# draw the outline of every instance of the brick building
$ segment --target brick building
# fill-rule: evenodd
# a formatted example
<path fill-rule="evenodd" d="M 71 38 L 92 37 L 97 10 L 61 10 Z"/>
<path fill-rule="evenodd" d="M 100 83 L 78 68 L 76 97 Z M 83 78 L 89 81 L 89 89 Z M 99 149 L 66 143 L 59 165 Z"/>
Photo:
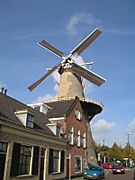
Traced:
<path fill-rule="evenodd" d="M 50 124 L 48 124 L 48 127 L 57 134 L 55 130 L 56 125 L 59 126 L 60 132 L 60 137 L 69 140 L 67 141 L 66 150 L 66 177 L 68 178 L 72 178 L 80 176 L 82 176 L 84 168 L 87 166 L 88 162 L 94 164 L 96 164 L 96 159 L 95 152 L 93 146 L 93 141 L 91 132 L 89 122 L 96 114 L 102 112 L 102 105 L 92 101 L 83 101 L 81 100 L 77 97 L 73 98 L 68 99 L 70 100 L 63 100 L 47 102 L 39 104 L 35 104 L 31 105 L 33 108 L 40 109 L 43 104 L 48 108 L 48 111 L 45 111 L 47 117 L 50 122 Z"/>

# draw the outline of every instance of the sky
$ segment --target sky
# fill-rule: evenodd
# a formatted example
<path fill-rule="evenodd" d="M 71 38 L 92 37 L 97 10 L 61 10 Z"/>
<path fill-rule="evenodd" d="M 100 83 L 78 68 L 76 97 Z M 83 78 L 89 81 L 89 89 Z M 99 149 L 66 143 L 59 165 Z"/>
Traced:
<path fill-rule="evenodd" d="M 44 99 L 55 97 L 57 93 L 57 89 L 56 82 L 51 76 L 40 86 L 37 89 L 30 93 L 27 87 L 43 75 L 48 67 L 52 67 L 61 61 L 61 59 L 44 49 L 40 47 L 37 43 L 43 39 L 46 40 L 67 54 L 84 38 L 92 31 L 96 28 L 103 30 L 101 34 L 81 55 L 85 63 L 93 61 L 92 70 L 106 79 L 106 81 L 103 85 L 99 87 L 87 82 L 85 88 L 85 97 L 88 99 L 93 99 L 103 103 L 104 107 L 102 113 L 95 116 L 91 123 L 92 131 L 94 140 L 102 145 L 104 141 L 106 146 L 112 146 L 115 141 L 120 146 L 125 146 L 128 140 L 127 134 L 130 133 L 130 144 L 135 148 L 135 73 L 134 69 L 135 65 L 135 9 L 135 0 L 84 0 L 56 0 L 4 0 L 0 0 L 0 87 L 4 87 L 8 90 L 7 94 L 12 97 L 26 104 L 38 102 Z"/>

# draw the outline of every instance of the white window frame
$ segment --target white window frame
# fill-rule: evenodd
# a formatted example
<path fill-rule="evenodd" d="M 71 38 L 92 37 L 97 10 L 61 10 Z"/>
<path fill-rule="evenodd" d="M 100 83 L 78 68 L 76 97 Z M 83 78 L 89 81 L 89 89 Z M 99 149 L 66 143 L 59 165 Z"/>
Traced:
<path fill-rule="evenodd" d="M 81 141 L 80 143 L 81 138 L 80 134 L 80 130 L 78 130 L 77 135 L 77 146 L 80 147 Z"/>
<path fill-rule="evenodd" d="M 32 170 L 31 168 L 32 168 L 32 159 L 33 159 L 33 147 L 32 146 L 22 145 L 21 143 L 20 147 L 22 149 L 22 148 L 30 148 L 31 150 L 30 150 L 30 155 L 29 156 L 30 159 L 29 159 L 29 164 L 26 163 L 26 166 L 29 165 L 29 168 L 27 173 L 22 173 L 22 167 L 20 167 L 21 166 L 21 155 L 23 158 L 22 159 L 24 159 L 24 157 L 27 155 L 22 153 L 22 154 L 20 149 L 20 160 L 19 161 L 19 167 L 21 168 L 21 170 L 19 168 L 18 173 L 19 173 L 19 175 L 26 175 L 27 174 L 29 175 L 31 174 Z M 22 162 L 23 163 L 23 162 Z M 23 165 L 23 164 L 22 165 Z"/>
<path fill-rule="evenodd" d="M 69 142 L 70 140 L 69 144 L 71 145 L 74 145 L 74 127 L 72 127 L 69 132 Z"/>
<path fill-rule="evenodd" d="M 75 161 L 74 163 L 75 167 L 74 166 L 75 170 L 76 175 L 77 173 L 81 173 L 82 171 L 82 156 L 78 155 L 79 156 L 75 156 L 74 162 Z M 80 161 L 80 170 L 76 170 L 76 167 L 77 157 Z"/>
<path fill-rule="evenodd" d="M 58 158 L 57 159 L 55 158 L 57 161 L 58 164 L 57 164 L 58 166 L 57 166 L 57 170 L 55 172 L 53 168 L 53 173 L 57 173 L 60 172 L 60 160 L 61 160 L 60 157 L 61 157 L 61 151 L 58 150 L 54 150 L 53 153 L 58 153 L 58 156 L 57 156 Z M 57 162 L 53 160 L 53 166 L 54 166 L 54 164 L 56 165 L 55 163 Z M 54 159 L 54 154 L 53 154 L 53 159 Z M 53 167 L 54 168 L 54 167 Z"/>
<path fill-rule="evenodd" d="M 82 118 L 82 114 L 79 110 L 75 109 L 75 118 L 76 116 L 77 120 L 81 120 Z"/>
<path fill-rule="evenodd" d="M 83 148 L 86 148 L 87 147 L 86 134 L 85 132 L 83 135 Z"/>

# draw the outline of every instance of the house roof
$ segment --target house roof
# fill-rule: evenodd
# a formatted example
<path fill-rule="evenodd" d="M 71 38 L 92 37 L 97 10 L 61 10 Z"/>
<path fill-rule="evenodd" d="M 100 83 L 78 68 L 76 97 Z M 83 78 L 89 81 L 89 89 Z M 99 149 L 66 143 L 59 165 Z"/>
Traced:
<path fill-rule="evenodd" d="M 52 108 L 48 111 L 47 116 L 49 118 L 56 118 L 63 117 L 69 113 L 77 102 L 81 102 L 80 103 L 84 112 L 85 113 L 92 118 L 93 117 L 97 114 L 101 112 L 103 108 L 102 104 L 99 104 L 98 102 L 90 100 L 84 101 L 80 101 L 78 97 L 73 98 L 75 99 L 65 100 L 50 102 L 46 102 L 44 103 L 48 105 L 48 106 Z"/>
<path fill-rule="evenodd" d="M 31 113 L 34 114 L 34 129 L 39 130 L 46 131 L 44 132 L 51 134 L 49 135 L 54 135 L 51 131 L 46 125 L 48 122 L 48 120 L 46 116 L 42 113 L 36 110 L 35 110 L 21 102 L 10 97 L 4 94 L 0 93 L 0 120 L 22 126 L 24 127 L 24 126 L 15 114 L 16 111 L 22 110 L 26 110 Z"/>
<path fill-rule="evenodd" d="M 55 118 L 64 117 L 74 104 L 75 102 L 76 104 L 76 99 L 73 99 L 69 100 L 65 100 L 50 102 L 46 102 L 45 105 L 46 103 L 49 107 L 53 108 L 49 110 L 47 114 L 47 117 L 50 118 Z"/>

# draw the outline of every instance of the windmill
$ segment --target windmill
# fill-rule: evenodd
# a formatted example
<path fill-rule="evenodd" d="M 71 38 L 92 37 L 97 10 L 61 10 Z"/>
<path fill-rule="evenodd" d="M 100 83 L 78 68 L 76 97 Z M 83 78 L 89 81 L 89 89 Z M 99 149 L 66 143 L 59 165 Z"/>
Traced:
<path fill-rule="evenodd" d="M 89 70 L 83 66 L 79 65 L 75 59 L 77 59 L 75 57 L 79 56 L 96 38 L 100 35 L 101 31 L 97 29 L 96 29 L 91 33 L 84 39 L 67 55 L 60 50 L 55 47 L 46 41 L 44 40 L 38 43 L 41 47 L 45 48 L 62 59 L 62 61 L 50 69 L 49 68 L 48 72 L 35 82 L 27 88 L 31 91 L 32 91 L 36 88 L 51 74 L 57 69 L 60 74 L 60 83 L 58 91 L 58 98 L 68 98 L 77 96 L 80 98 L 84 99 L 84 95 L 82 83 L 82 78 L 84 78 L 92 83 L 93 83 L 98 86 L 102 85 L 105 81 L 105 79 L 99 75 L 90 70 Z"/>

